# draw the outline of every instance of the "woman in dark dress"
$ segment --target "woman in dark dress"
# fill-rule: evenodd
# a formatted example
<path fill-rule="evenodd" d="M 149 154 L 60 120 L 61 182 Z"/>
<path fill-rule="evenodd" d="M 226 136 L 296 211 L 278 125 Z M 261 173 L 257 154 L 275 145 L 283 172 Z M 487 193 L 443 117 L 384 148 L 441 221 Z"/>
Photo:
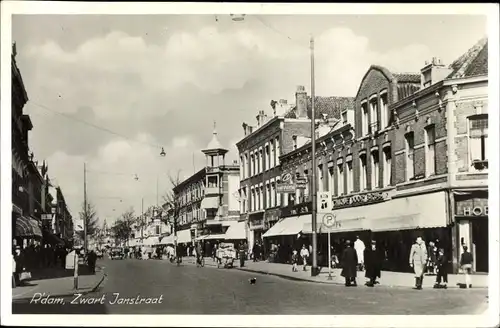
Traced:
<path fill-rule="evenodd" d="M 357 270 L 358 260 L 356 251 L 352 248 L 351 243 L 348 239 L 346 242 L 346 247 L 343 252 L 342 259 L 342 270 L 341 274 L 345 279 L 345 286 L 357 286 L 356 280 L 357 274 Z"/>
<path fill-rule="evenodd" d="M 376 243 L 374 240 L 371 242 L 371 246 L 364 251 L 365 265 L 365 277 L 370 280 L 366 283 L 367 286 L 372 287 L 377 283 L 376 279 L 381 277 L 381 269 L 383 261 L 383 257 L 381 251 L 376 247 Z"/>

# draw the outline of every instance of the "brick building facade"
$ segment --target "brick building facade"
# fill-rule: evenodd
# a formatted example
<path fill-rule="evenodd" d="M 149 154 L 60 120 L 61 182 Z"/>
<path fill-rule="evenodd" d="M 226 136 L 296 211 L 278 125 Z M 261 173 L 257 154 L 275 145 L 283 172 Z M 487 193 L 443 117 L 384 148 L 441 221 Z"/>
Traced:
<path fill-rule="evenodd" d="M 254 128 L 243 122 L 244 136 L 237 144 L 240 156 L 240 220 L 247 222 L 247 237 L 249 246 L 262 239 L 263 234 L 279 220 L 281 215 L 280 207 L 283 203 L 282 194 L 276 191 L 282 172 L 280 164 L 280 156 L 296 149 L 302 139 L 310 137 L 311 129 L 311 99 L 303 86 L 298 86 L 295 95 L 295 104 L 290 104 L 285 100 L 271 101 L 272 116 L 268 116 L 264 111 L 259 111 L 257 118 L 257 124 Z M 341 97 L 316 97 L 316 114 L 318 118 L 324 115 L 340 120 L 341 114 L 338 104 L 346 100 Z"/>
<path fill-rule="evenodd" d="M 435 58 L 424 66 L 419 74 L 397 74 L 379 66 L 371 66 L 362 80 L 354 102 L 354 126 L 337 125 L 331 132 L 317 140 L 317 168 L 310 167 L 310 143 L 281 157 L 282 171 L 305 176 L 314 168 L 318 173 L 318 191 L 330 191 L 337 224 L 333 229 L 335 251 L 341 251 L 345 239 L 353 240 L 358 236 L 367 243 L 374 238 L 386 254 L 385 270 L 411 271 L 407 263 L 409 250 L 416 237 L 421 235 L 426 242 L 435 241 L 449 254 L 456 272 L 461 245 L 471 245 L 477 258 L 477 270 L 487 270 L 487 238 L 482 238 L 487 232 L 487 42 L 483 40 L 448 67 Z M 298 190 L 295 195 L 287 196 L 295 200 L 283 206 L 282 215 L 290 217 L 281 221 L 265 236 L 294 235 L 300 232 L 307 237 L 311 232 L 310 204 L 307 190 Z M 318 217 L 319 251 L 327 250 L 320 213 Z M 298 243 L 308 243 L 306 238 Z"/>

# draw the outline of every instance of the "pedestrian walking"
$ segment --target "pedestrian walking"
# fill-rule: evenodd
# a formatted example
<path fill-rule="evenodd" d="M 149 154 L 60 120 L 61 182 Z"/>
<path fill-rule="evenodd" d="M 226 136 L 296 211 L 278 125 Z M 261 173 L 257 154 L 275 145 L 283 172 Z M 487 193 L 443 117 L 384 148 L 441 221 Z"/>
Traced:
<path fill-rule="evenodd" d="M 88 255 L 87 258 L 87 262 L 91 273 L 94 274 L 95 274 L 96 271 L 95 270 L 96 265 L 97 255 L 94 251 L 95 250 L 91 250 Z"/>
<path fill-rule="evenodd" d="M 292 272 L 298 272 L 298 267 L 297 269 L 299 258 L 297 250 L 293 250 L 292 255 Z"/>
<path fill-rule="evenodd" d="M 421 237 L 418 237 L 412 247 L 410 251 L 409 264 L 414 270 L 415 276 L 415 289 L 421 290 L 422 288 L 425 267 L 427 262 L 427 250 L 424 242 Z"/>
<path fill-rule="evenodd" d="M 343 252 L 342 257 L 342 269 L 341 274 L 345 279 L 345 286 L 357 286 L 356 278 L 357 276 L 358 258 L 356 250 L 352 248 L 350 240 L 346 240 L 346 247 Z"/>
<path fill-rule="evenodd" d="M 367 286 L 372 287 L 379 282 L 375 280 L 381 277 L 381 269 L 383 261 L 383 257 L 381 252 L 376 246 L 376 242 L 377 241 L 373 240 L 370 247 L 366 249 L 364 253 L 365 277 L 370 280 L 366 283 Z"/>
<path fill-rule="evenodd" d="M 244 267 L 245 259 L 246 248 L 244 244 L 245 243 L 240 243 L 239 249 L 239 253 L 240 267 Z"/>
<path fill-rule="evenodd" d="M 26 263 L 25 262 L 25 258 L 24 254 L 22 254 L 20 246 L 16 246 L 14 255 L 15 267 L 15 271 L 14 276 L 15 284 L 16 286 L 20 286 L 22 284 L 21 277 L 20 277 L 22 272 L 24 272 L 26 268 L 25 267 Z"/>
<path fill-rule="evenodd" d="M 436 274 L 437 272 L 437 256 L 438 250 L 434 243 L 435 242 L 429 241 L 428 253 L 427 274 Z"/>
<path fill-rule="evenodd" d="M 301 250 L 300 254 L 303 264 L 303 271 L 306 271 L 307 263 L 308 258 L 310 254 L 308 249 L 307 249 L 305 245 L 303 245 Z"/>
<path fill-rule="evenodd" d="M 436 274 L 437 272 L 436 282 L 434 286 L 434 288 L 447 288 L 448 279 L 447 266 L 447 258 L 444 253 L 444 249 L 440 248 L 438 252 L 436 260 Z M 443 283 L 441 286 L 441 281 L 443 281 Z"/>
<path fill-rule="evenodd" d="M 470 288 L 472 287 L 471 280 L 472 266 L 473 262 L 473 258 L 472 254 L 468 251 L 468 247 L 465 245 L 463 245 L 463 252 L 461 256 L 460 263 L 461 266 L 464 273 L 465 281 L 465 288 Z"/>
<path fill-rule="evenodd" d="M 257 262 L 259 255 L 259 246 L 257 242 L 256 242 L 253 247 L 252 250 L 253 258 L 253 262 Z"/>
<path fill-rule="evenodd" d="M 364 242 L 358 237 L 360 236 L 356 236 L 356 240 L 354 243 L 354 248 L 357 254 L 358 263 L 357 264 L 358 270 L 361 271 L 364 269 L 364 252 L 366 248 Z"/>

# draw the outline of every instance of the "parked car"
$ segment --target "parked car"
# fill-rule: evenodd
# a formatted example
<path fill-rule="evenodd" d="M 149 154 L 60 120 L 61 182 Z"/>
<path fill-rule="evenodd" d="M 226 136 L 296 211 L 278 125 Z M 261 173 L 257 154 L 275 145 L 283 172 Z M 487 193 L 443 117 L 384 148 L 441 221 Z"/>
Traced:
<path fill-rule="evenodd" d="M 122 248 L 112 248 L 110 252 L 110 257 L 112 260 L 117 259 L 124 259 L 124 253 Z"/>

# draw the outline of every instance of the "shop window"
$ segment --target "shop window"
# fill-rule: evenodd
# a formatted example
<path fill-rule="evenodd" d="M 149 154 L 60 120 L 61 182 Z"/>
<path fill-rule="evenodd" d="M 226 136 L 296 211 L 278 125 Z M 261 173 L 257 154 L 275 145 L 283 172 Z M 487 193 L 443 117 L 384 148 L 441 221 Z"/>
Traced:
<path fill-rule="evenodd" d="M 488 168 L 488 114 L 481 114 L 469 117 L 469 151 L 471 163 L 474 170 L 481 171 Z"/>
<path fill-rule="evenodd" d="M 425 169 L 426 177 L 428 177 L 435 174 L 435 164 L 436 160 L 435 147 L 435 127 L 436 126 L 432 125 L 425 128 Z"/>
<path fill-rule="evenodd" d="M 412 132 L 408 132 L 410 133 L 405 134 L 405 151 L 406 159 L 405 163 L 406 169 L 406 180 L 408 181 L 413 179 L 414 175 L 414 133 Z"/>

